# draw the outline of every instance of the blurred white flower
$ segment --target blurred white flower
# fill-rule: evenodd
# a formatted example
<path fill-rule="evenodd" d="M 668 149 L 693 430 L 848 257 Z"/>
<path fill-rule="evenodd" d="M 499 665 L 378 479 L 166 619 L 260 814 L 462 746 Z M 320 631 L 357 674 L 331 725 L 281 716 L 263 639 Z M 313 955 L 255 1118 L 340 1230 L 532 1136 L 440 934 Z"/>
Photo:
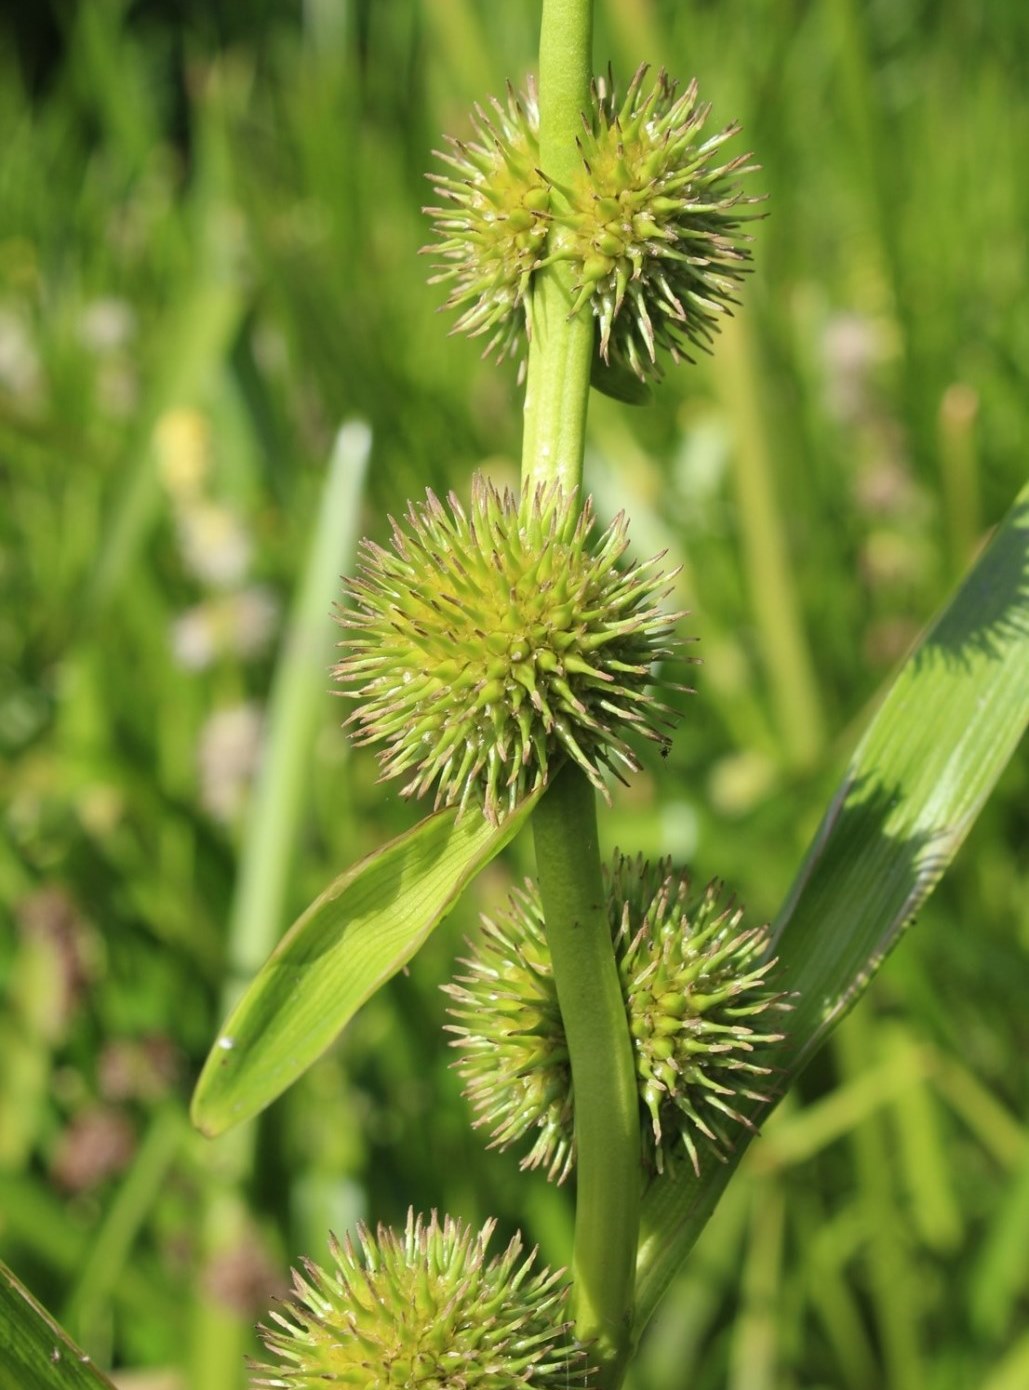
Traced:
<path fill-rule="evenodd" d="M 256 584 L 248 586 L 224 601 L 227 610 L 229 639 L 232 650 L 244 660 L 259 656 L 268 648 L 278 627 L 281 606 L 277 594 L 269 586 Z"/>
<path fill-rule="evenodd" d="M 17 398 L 31 398 L 37 394 L 42 384 L 42 376 L 39 358 L 28 328 L 21 317 L 10 309 L 0 308 L 0 388 L 4 389 Z"/>
<path fill-rule="evenodd" d="M 260 707 L 249 702 L 220 710 L 212 714 L 201 729 L 198 746 L 198 759 L 201 804 L 212 817 L 223 822 L 232 821 L 243 808 L 257 765 L 261 746 L 262 716 Z"/>
<path fill-rule="evenodd" d="M 171 630 L 171 645 L 174 658 L 179 665 L 190 672 L 207 669 L 219 656 L 232 655 L 246 661 L 260 656 L 269 646 L 277 628 L 280 614 L 280 605 L 276 594 L 266 585 L 252 585 L 240 591 L 211 598 L 186 610 L 174 620 Z"/>
<path fill-rule="evenodd" d="M 861 314 L 844 312 L 832 316 L 825 325 L 822 336 L 822 354 L 825 373 L 825 402 L 828 413 L 841 423 L 853 423 L 868 414 L 870 377 L 875 367 L 886 354 L 881 326 L 875 321 Z"/>
<path fill-rule="evenodd" d="M 112 352 L 126 345 L 135 336 L 137 324 L 135 311 L 127 301 L 112 297 L 104 297 L 92 301 L 84 306 L 78 319 L 78 336 L 84 347 L 98 353 Z"/>
<path fill-rule="evenodd" d="M 918 520 L 925 515 L 925 503 L 908 471 L 901 453 L 901 441 L 890 438 L 888 431 L 881 429 L 877 441 L 879 447 L 876 453 L 862 464 L 854 479 L 854 500 L 859 512 L 873 519 L 899 519 Z"/>
<path fill-rule="evenodd" d="M 227 588 L 237 585 L 244 577 L 250 560 L 251 550 L 250 539 L 241 521 L 233 511 L 220 504 L 205 501 L 191 504 L 183 509 L 179 517 L 179 539 L 184 565 L 197 580 L 216 588 Z"/>
<path fill-rule="evenodd" d="M 195 672 L 207 669 L 214 661 L 218 653 L 217 626 L 209 603 L 200 603 L 181 613 L 172 623 L 170 636 L 173 656 L 177 664 L 186 670 Z"/>

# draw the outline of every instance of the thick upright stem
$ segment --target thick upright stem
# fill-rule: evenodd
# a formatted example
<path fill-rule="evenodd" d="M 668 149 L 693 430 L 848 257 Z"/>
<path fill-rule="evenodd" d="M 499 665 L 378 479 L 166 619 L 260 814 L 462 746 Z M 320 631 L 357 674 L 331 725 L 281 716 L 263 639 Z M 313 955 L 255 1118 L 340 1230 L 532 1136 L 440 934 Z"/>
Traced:
<path fill-rule="evenodd" d="M 522 468 L 523 482 L 560 481 L 568 490 L 581 484 L 587 405 L 594 338 L 594 322 L 588 309 L 570 318 L 575 277 L 568 263 L 555 258 L 537 274 L 532 294 L 530 343 L 525 404 Z M 581 130 L 582 113 L 589 107 L 592 66 L 593 0 L 543 0 L 539 77 L 541 169 L 555 183 L 553 198 L 561 201 L 560 185 L 568 186 L 582 166 L 575 140 Z M 565 232 L 555 226 L 548 248 L 549 255 L 559 257 Z"/>
<path fill-rule="evenodd" d="M 570 286 L 563 266 L 555 264 L 540 274 L 541 284 L 534 290 L 530 316 L 533 334 L 527 369 L 523 443 L 523 482 L 559 481 L 568 492 L 580 485 L 585 441 L 586 410 L 591 370 L 594 327 L 591 316 L 586 311 L 569 320 Z"/>
<path fill-rule="evenodd" d="M 570 764 L 560 770 L 533 817 L 540 891 L 556 988 L 569 1049 L 574 1092 L 577 1153 L 577 1196 L 573 1277 L 577 1334 L 590 1343 L 602 1390 L 618 1390 L 630 1340 L 639 1209 L 639 1118 L 633 1053 L 604 901 L 593 789 L 579 769 Z M 548 248 L 551 258 L 533 288 L 523 451 L 523 484 L 559 482 L 568 490 L 581 486 L 594 325 L 588 309 L 570 318 L 574 276 L 560 256 L 562 231 L 555 227 Z M 543 0 L 540 52 L 540 149 L 542 170 L 553 181 L 555 201 L 581 168 L 576 139 L 589 99 L 592 63 L 592 0 Z"/>
<path fill-rule="evenodd" d="M 538 878 L 554 978 L 571 1062 L 575 1110 L 577 1197 L 573 1268 L 576 1326 L 579 1336 L 594 1343 L 593 1357 L 602 1375 L 597 1384 L 612 1390 L 620 1384 L 630 1338 L 639 1211 L 640 1175 L 639 1111 L 633 1052 L 613 949 L 601 875 L 594 791 L 579 769 L 569 764 L 558 775 L 533 815 Z"/>

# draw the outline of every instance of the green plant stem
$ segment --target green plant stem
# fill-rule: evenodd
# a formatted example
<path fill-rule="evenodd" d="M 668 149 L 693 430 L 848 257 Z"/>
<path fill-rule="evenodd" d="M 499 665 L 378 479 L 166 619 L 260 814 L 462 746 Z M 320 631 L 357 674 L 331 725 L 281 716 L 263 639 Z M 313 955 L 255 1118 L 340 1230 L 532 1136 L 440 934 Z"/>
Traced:
<path fill-rule="evenodd" d="M 567 491 L 579 486 L 581 479 L 594 330 L 592 319 L 583 313 L 568 321 L 570 286 L 561 266 L 548 267 L 549 275 L 534 292 L 531 311 L 532 339 L 527 372 L 523 443 L 523 480 L 530 483 L 558 480 Z"/>
<path fill-rule="evenodd" d="M 602 1374 L 597 1384 L 612 1390 L 620 1383 L 629 1340 L 639 1213 L 640 1163 L 639 1113 L 633 1053 L 604 900 L 593 789 L 579 770 L 569 763 L 558 774 L 533 816 L 538 877 L 554 978 L 571 1061 L 575 1102 L 577 1197 L 573 1267 L 576 1325 L 579 1336 L 595 1342 L 594 1358 Z"/>
<path fill-rule="evenodd" d="M 815 766 L 825 743 L 824 721 L 815 669 L 806 633 L 781 502 L 776 489 L 774 458 L 768 444 L 774 433 L 760 391 L 760 375 L 751 331 L 745 318 L 733 318 L 726 323 L 716 361 L 716 377 L 734 432 L 733 464 L 744 562 L 757 634 L 776 719 L 788 761 L 795 769 Z"/>
<path fill-rule="evenodd" d="M 558 481 L 568 490 L 581 484 L 587 408 L 595 326 L 589 311 L 568 317 L 573 301 L 574 275 L 567 261 L 560 259 L 562 238 L 568 233 L 556 230 L 548 246 L 549 263 L 537 273 L 530 311 L 531 332 L 524 413 L 522 476 L 525 483 Z M 581 113 L 588 109 L 592 66 L 593 0 L 544 0 L 541 26 L 539 88 L 541 169 L 555 184 L 553 197 L 560 202 L 560 187 L 574 179 L 581 162 L 575 141 L 581 129 Z"/>
<path fill-rule="evenodd" d="M 639 1212 L 639 1122 L 633 1054 L 605 907 L 599 855 L 594 791 L 578 768 L 566 766 L 546 792 L 533 817 L 539 884 L 557 993 L 568 1044 L 575 1097 L 577 1160 L 577 1196 L 573 1268 L 576 1332 L 591 1343 L 603 1390 L 616 1390 L 621 1382 L 630 1339 Z M 581 486 L 594 330 L 590 313 L 571 314 L 574 276 L 561 256 L 561 232 L 552 233 L 547 264 L 538 273 L 531 304 L 531 336 L 526 387 L 522 480 L 528 486 L 558 482 L 568 490 Z M 540 47 L 540 160 L 558 201 L 580 166 L 576 140 L 588 102 L 592 70 L 592 0 L 543 0 Z"/>
<path fill-rule="evenodd" d="M 922 1350 L 922 1334 L 917 1272 L 905 1248 L 895 1186 L 896 1161 L 890 1157 L 890 1136 L 881 1114 L 871 1113 L 850 1135 L 859 1206 L 869 1233 L 864 1253 L 868 1277 L 868 1296 L 877 1331 L 884 1371 L 883 1383 L 892 1390 L 920 1390 L 930 1379 Z M 875 1041 L 867 1009 L 850 1013 L 835 1034 L 833 1048 L 845 1080 L 853 1082 L 867 1063 Z"/>
<path fill-rule="evenodd" d="M 151 1212 L 183 1144 L 185 1127 L 181 1111 L 168 1107 L 156 1112 L 130 1170 L 110 1204 L 96 1234 L 91 1239 L 88 1253 L 79 1266 L 73 1288 L 61 1319 L 91 1352 L 98 1343 L 100 1325 L 109 1311 L 113 1289 L 124 1275 L 134 1243 L 143 1224 Z"/>

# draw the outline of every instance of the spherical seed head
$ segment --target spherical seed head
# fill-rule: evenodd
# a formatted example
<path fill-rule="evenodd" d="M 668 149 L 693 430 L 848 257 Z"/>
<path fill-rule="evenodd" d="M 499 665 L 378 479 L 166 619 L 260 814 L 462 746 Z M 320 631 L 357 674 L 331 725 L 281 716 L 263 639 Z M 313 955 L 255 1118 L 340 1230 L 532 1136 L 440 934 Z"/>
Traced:
<path fill-rule="evenodd" d="M 359 743 L 379 744 L 382 778 L 405 776 L 404 795 L 423 795 L 434 786 L 436 807 L 479 803 L 490 823 L 498 823 L 524 796 L 544 785 L 555 766 L 570 757 L 605 797 L 604 768 L 619 776 L 640 766 L 624 735 L 629 729 L 665 746 L 671 710 L 648 693 L 652 663 L 675 652 L 668 642 L 680 614 L 660 610 L 669 577 L 656 571 L 657 561 L 619 566 L 628 544 L 623 516 L 596 537 L 590 501 L 579 513 L 575 498 L 553 484 L 525 494 L 521 502 L 476 476 L 467 512 L 452 493 L 445 507 L 431 491 L 422 507 L 409 506 L 404 527 L 394 522 L 391 549 L 364 542 L 360 576 L 348 585 L 354 605 L 339 616 L 349 634 L 335 674 L 358 705 L 350 720 Z"/>
<path fill-rule="evenodd" d="M 768 929 L 741 929 L 742 914 L 717 881 L 695 895 L 686 876 L 673 873 L 669 861 L 654 865 L 617 857 L 607 877 L 607 911 L 635 1054 L 641 1112 L 644 1166 L 651 1172 L 672 1169 L 683 1150 L 698 1173 L 704 1147 L 721 1156 L 731 1147 L 732 1128 L 750 1121 L 735 1107 L 740 1098 L 763 1099 L 755 1084 L 772 1070 L 756 1054 L 784 1036 L 757 1026 L 759 1016 L 788 1006 L 767 982 L 776 962 L 767 958 Z M 478 1124 L 490 1127 L 492 1145 L 504 1148 L 530 1134 L 534 1141 L 522 1167 L 544 1167 L 550 1179 L 562 1182 L 574 1164 L 574 1102 L 569 1058 L 551 969 L 539 894 L 532 884 L 512 897 L 510 911 L 498 923 L 487 922 L 473 956 L 462 962 L 467 971 L 448 987 L 460 1072 Z"/>
<path fill-rule="evenodd" d="M 501 360 L 519 352 L 528 335 L 527 296 L 532 273 L 540 261 L 548 232 L 549 187 L 537 169 L 539 115 L 535 87 L 530 83 L 521 96 L 508 87 L 506 106 L 493 98 L 488 113 L 477 106 L 473 114 L 474 138 L 468 142 L 447 138 L 448 150 L 434 152 L 447 167 L 447 173 L 428 175 L 443 203 L 424 210 L 433 218 L 437 241 L 423 250 L 439 259 L 430 282 L 450 285 L 446 306 L 462 310 L 453 328 L 473 336 L 489 335 L 483 355 Z"/>
<path fill-rule="evenodd" d="M 767 1030 L 768 1015 L 790 1008 L 787 1001 L 767 983 L 777 961 L 769 956 L 768 927 L 742 928 L 743 910 L 715 879 L 698 896 L 686 876 L 673 874 L 670 860 L 651 865 L 618 857 L 612 873 L 610 891 L 611 923 L 620 904 L 614 942 L 635 1050 L 640 1098 L 650 1124 L 644 1128 L 658 1173 L 671 1166 L 684 1147 L 696 1172 L 700 1167 L 698 1145 L 704 1141 L 721 1157 L 732 1147 L 731 1128 L 751 1123 L 736 1106 L 739 1099 L 766 1100 L 765 1094 L 754 1088 L 758 1078 L 769 1075 L 772 1067 L 754 1058 L 757 1050 L 783 1040 L 784 1033 Z M 756 1022 L 765 1014 L 765 1028 Z"/>
<path fill-rule="evenodd" d="M 645 65 L 637 71 L 622 101 L 608 79 L 594 82 L 592 109 L 579 142 L 583 164 L 577 183 L 554 199 L 554 218 L 571 233 L 560 254 L 572 261 L 578 274 L 574 312 L 588 305 L 599 324 L 599 351 L 604 362 L 631 369 L 641 380 L 661 375 L 656 352 L 665 348 L 675 360 L 690 358 L 691 345 L 707 351 L 722 316 L 736 303 L 735 292 L 751 258 L 741 228 L 752 217 L 740 209 L 757 199 L 741 196 L 734 177 L 749 170 L 749 154 L 722 161 L 721 148 L 739 129 L 735 124 L 702 141 L 701 132 L 711 107 L 699 103 L 695 80 L 681 93 L 663 71 L 649 90 L 644 91 Z"/>
<path fill-rule="evenodd" d="M 501 1256 L 487 1260 L 486 1251 L 495 1225 L 491 1221 L 478 1233 L 448 1217 L 440 1224 L 434 1212 L 428 1222 L 411 1212 L 401 1235 L 380 1226 L 375 1236 L 359 1227 L 357 1251 L 350 1240 L 332 1245 L 333 1267 L 326 1271 L 306 1261 L 303 1273 L 294 1272 L 294 1296 L 260 1333 L 276 1364 L 256 1366 L 255 1386 L 299 1390 L 322 1384 L 352 1387 L 356 1390 L 516 1390 L 516 1386 L 559 1390 L 590 1385 L 587 1358 L 565 1319 L 566 1288 L 559 1273 L 532 1270 L 536 1251 L 523 1258 L 520 1238 L 516 1236 Z"/>
<path fill-rule="evenodd" d="M 522 1161 L 522 1168 L 544 1168 L 550 1181 L 563 1182 L 574 1167 L 574 1110 L 569 1056 L 551 966 L 538 890 L 527 880 L 524 890 L 512 893 L 508 912 L 496 922 L 483 917 L 481 934 L 471 956 L 460 961 L 466 972 L 443 989 L 452 1002 L 448 1011 L 455 1022 L 448 1027 L 461 1054 L 455 1064 L 474 1112 L 474 1123 L 490 1130 L 490 1146 L 505 1149 L 531 1135 L 533 1145 Z"/>

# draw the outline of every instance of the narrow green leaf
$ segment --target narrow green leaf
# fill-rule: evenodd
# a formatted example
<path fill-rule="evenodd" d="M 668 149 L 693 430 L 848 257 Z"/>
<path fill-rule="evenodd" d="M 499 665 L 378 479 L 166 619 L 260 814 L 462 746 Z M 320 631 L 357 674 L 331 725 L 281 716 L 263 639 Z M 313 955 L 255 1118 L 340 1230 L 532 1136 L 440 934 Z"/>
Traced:
<path fill-rule="evenodd" d="M 458 821 L 453 810 L 433 815 L 345 872 L 298 919 L 232 1011 L 204 1067 L 193 1098 L 192 1119 L 200 1130 L 212 1137 L 255 1115 L 286 1089 L 327 1049 L 359 1007 L 409 960 L 452 907 L 466 884 L 516 835 L 539 796 L 528 797 L 497 829 L 473 813 Z"/>
<path fill-rule="evenodd" d="M 798 995 L 790 1030 L 793 1069 L 799 1069 L 857 997 L 949 865 L 1029 724 L 1029 485 L 987 549 L 898 676 L 856 752 L 777 921 L 775 947 L 781 963 L 781 982 Z"/>
<path fill-rule="evenodd" d="M 56 1322 L 22 1285 L 6 1265 L 0 1260 L 0 1385 L 16 1390 L 113 1390 L 112 1383 L 93 1366 L 88 1356 L 75 1346 Z"/>
<path fill-rule="evenodd" d="M 352 571 L 358 539 L 358 522 L 372 444 L 371 431 L 361 419 L 345 422 L 338 432 L 317 505 L 287 630 L 278 654 L 269 705 L 268 726 L 257 782 L 248 812 L 228 930 L 231 981 L 225 989 L 234 992 L 237 980 L 253 975 L 278 941 L 285 925 L 284 908 L 294 847 L 307 803 L 306 786 L 315 742 L 331 693 L 326 690 L 325 667 L 331 664 L 339 633 L 329 614 L 339 590 L 339 575 Z M 222 1001 L 226 1010 L 235 1002 L 238 991 Z"/>
<path fill-rule="evenodd" d="M 775 947 L 780 963 L 777 981 L 797 994 L 787 1041 L 776 1053 L 776 1094 L 749 1109 L 756 1130 L 811 1055 L 859 995 L 948 866 L 1029 724 L 1029 485 L 955 595 L 900 672 L 857 749 L 776 922 Z M 748 1145 L 751 1134 L 742 1130 L 728 1163 L 706 1163 L 699 1178 L 685 1171 L 675 1180 L 655 1179 L 644 1199 L 638 1267 L 638 1330 L 644 1326 L 661 1294 L 699 1233 Z"/>

